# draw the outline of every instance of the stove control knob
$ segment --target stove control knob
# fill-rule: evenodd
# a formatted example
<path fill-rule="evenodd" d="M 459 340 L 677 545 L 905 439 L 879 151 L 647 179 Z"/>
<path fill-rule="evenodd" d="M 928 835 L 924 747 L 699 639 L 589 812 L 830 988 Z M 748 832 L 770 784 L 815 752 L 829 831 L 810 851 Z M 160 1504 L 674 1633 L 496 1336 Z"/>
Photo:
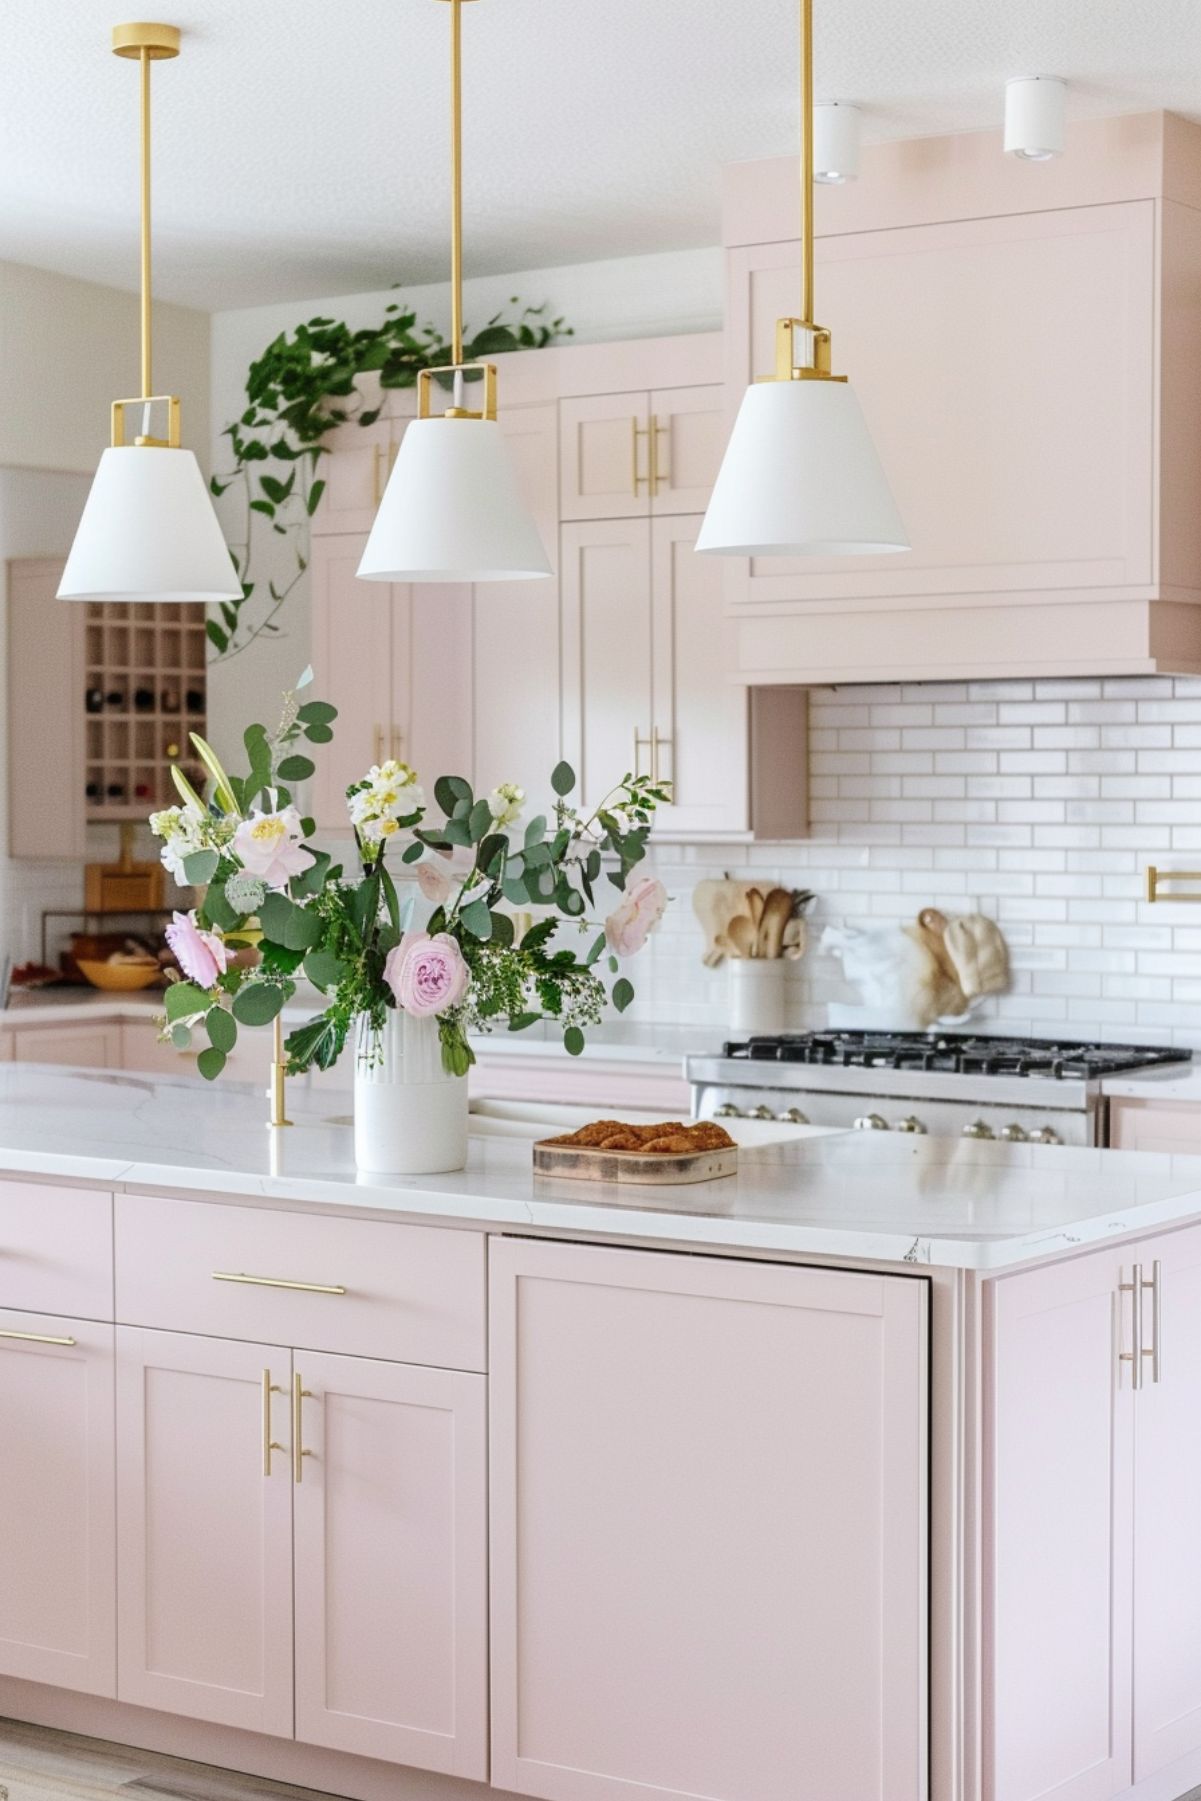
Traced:
<path fill-rule="evenodd" d="M 1010 1142 L 1027 1142 L 1031 1135 L 1019 1124 L 1015 1122 L 1007 1125 L 1001 1129 L 999 1136 L 1002 1140 Z"/>
<path fill-rule="evenodd" d="M 750 1110 L 747 1116 L 751 1120 L 772 1121 L 776 1117 L 770 1108 L 762 1104 Z"/>
<path fill-rule="evenodd" d="M 806 1125 L 810 1123 L 807 1117 L 799 1108 L 794 1106 L 789 1108 L 779 1116 L 780 1122 L 798 1125 Z"/>
<path fill-rule="evenodd" d="M 992 1128 L 984 1120 L 978 1119 L 963 1129 L 963 1137 L 978 1140 L 992 1140 L 996 1136 Z"/>
<path fill-rule="evenodd" d="M 741 1109 L 730 1103 L 724 1103 L 715 1109 L 714 1118 L 738 1118 L 742 1117 Z"/>
<path fill-rule="evenodd" d="M 913 1115 L 904 1118 L 897 1123 L 895 1130 L 902 1133 L 924 1135 L 927 1131 L 925 1125 Z"/>
<path fill-rule="evenodd" d="M 856 1118 L 853 1123 L 855 1130 L 886 1131 L 890 1129 L 887 1121 L 876 1112 Z"/>
<path fill-rule="evenodd" d="M 1029 1133 L 1029 1142 L 1044 1145 L 1060 1145 L 1062 1141 L 1059 1136 L 1050 1126 L 1035 1129 Z"/>

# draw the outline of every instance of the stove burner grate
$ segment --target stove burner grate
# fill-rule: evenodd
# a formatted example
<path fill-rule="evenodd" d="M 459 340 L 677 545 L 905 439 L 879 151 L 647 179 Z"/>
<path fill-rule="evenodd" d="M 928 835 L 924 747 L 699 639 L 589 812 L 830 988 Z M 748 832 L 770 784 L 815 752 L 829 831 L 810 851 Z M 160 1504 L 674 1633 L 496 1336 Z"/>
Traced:
<path fill-rule="evenodd" d="M 1182 1048 L 1031 1040 L 951 1033 L 824 1031 L 801 1034 L 779 1034 L 726 1042 L 723 1055 L 735 1060 L 980 1075 L 1014 1076 L 1061 1080 L 1084 1080 L 1191 1059 L 1191 1052 Z"/>

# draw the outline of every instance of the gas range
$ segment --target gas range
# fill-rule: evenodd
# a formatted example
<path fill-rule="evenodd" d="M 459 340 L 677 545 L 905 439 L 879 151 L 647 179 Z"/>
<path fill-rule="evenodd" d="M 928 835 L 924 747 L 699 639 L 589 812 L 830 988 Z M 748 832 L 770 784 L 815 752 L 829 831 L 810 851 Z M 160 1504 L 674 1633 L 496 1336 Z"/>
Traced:
<path fill-rule="evenodd" d="M 1108 1112 L 1101 1090 L 1102 1077 L 1190 1061 L 1191 1052 L 1179 1048 L 1036 1040 L 949 1033 L 824 1031 L 756 1037 L 726 1043 L 720 1056 L 691 1056 L 686 1063 L 697 1117 L 775 1118 L 817 1125 L 1078 1145 L 1105 1144 Z"/>

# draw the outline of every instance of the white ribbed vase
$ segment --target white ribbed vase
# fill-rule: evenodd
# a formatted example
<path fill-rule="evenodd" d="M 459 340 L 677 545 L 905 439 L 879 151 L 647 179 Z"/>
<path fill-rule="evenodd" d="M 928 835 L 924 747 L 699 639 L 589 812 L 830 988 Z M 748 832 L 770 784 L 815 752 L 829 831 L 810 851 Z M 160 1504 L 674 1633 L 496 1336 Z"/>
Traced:
<path fill-rule="evenodd" d="M 468 1078 L 449 1075 L 442 1066 L 437 1019 L 419 1018 L 398 1009 L 388 1009 L 383 1030 L 374 1032 L 366 1015 L 360 1018 L 357 1029 L 354 1092 L 355 1158 L 360 1171 L 376 1174 L 425 1175 L 457 1170 L 466 1164 L 468 1143 Z"/>

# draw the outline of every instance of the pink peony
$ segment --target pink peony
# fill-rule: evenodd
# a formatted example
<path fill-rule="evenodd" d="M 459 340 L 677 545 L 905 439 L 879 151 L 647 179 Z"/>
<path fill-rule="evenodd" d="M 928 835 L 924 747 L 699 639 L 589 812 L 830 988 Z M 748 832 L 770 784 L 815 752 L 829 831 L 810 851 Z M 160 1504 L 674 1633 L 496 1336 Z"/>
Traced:
<path fill-rule="evenodd" d="M 398 1005 L 415 1016 L 427 1016 L 447 1012 L 463 998 L 470 981 L 470 972 L 457 943 L 449 934 L 441 933 L 431 937 L 426 933 L 409 931 L 390 953 L 385 966 L 384 977 Z"/>
<path fill-rule="evenodd" d="M 643 947 L 649 934 L 662 916 L 668 902 L 667 890 L 656 877 L 644 876 L 628 887 L 620 903 L 605 921 L 605 936 L 611 951 L 620 956 L 631 956 Z"/>
<path fill-rule="evenodd" d="M 225 945 L 216 934 L 203 930 L 198 926 L 195 911 L 184 914 L 175 911 L 172 924 L 166 928 L 165 937 L 185 976 L 201 988 L 211 989 L 227 968 L 229 957 Z"/>
<path fill-rule="evenodd" d="M 290 879 L 308 869 L 315 861 L 314 855 L 302 842 L 301 818 L 296 805 L 290 805 L 280 811 L 268 813 L 254 810 L 249 818 L 239 823 L 232 841 L 232 851 L 247 872 L 263 881 L 271 889 L 282 889 Z"/>

